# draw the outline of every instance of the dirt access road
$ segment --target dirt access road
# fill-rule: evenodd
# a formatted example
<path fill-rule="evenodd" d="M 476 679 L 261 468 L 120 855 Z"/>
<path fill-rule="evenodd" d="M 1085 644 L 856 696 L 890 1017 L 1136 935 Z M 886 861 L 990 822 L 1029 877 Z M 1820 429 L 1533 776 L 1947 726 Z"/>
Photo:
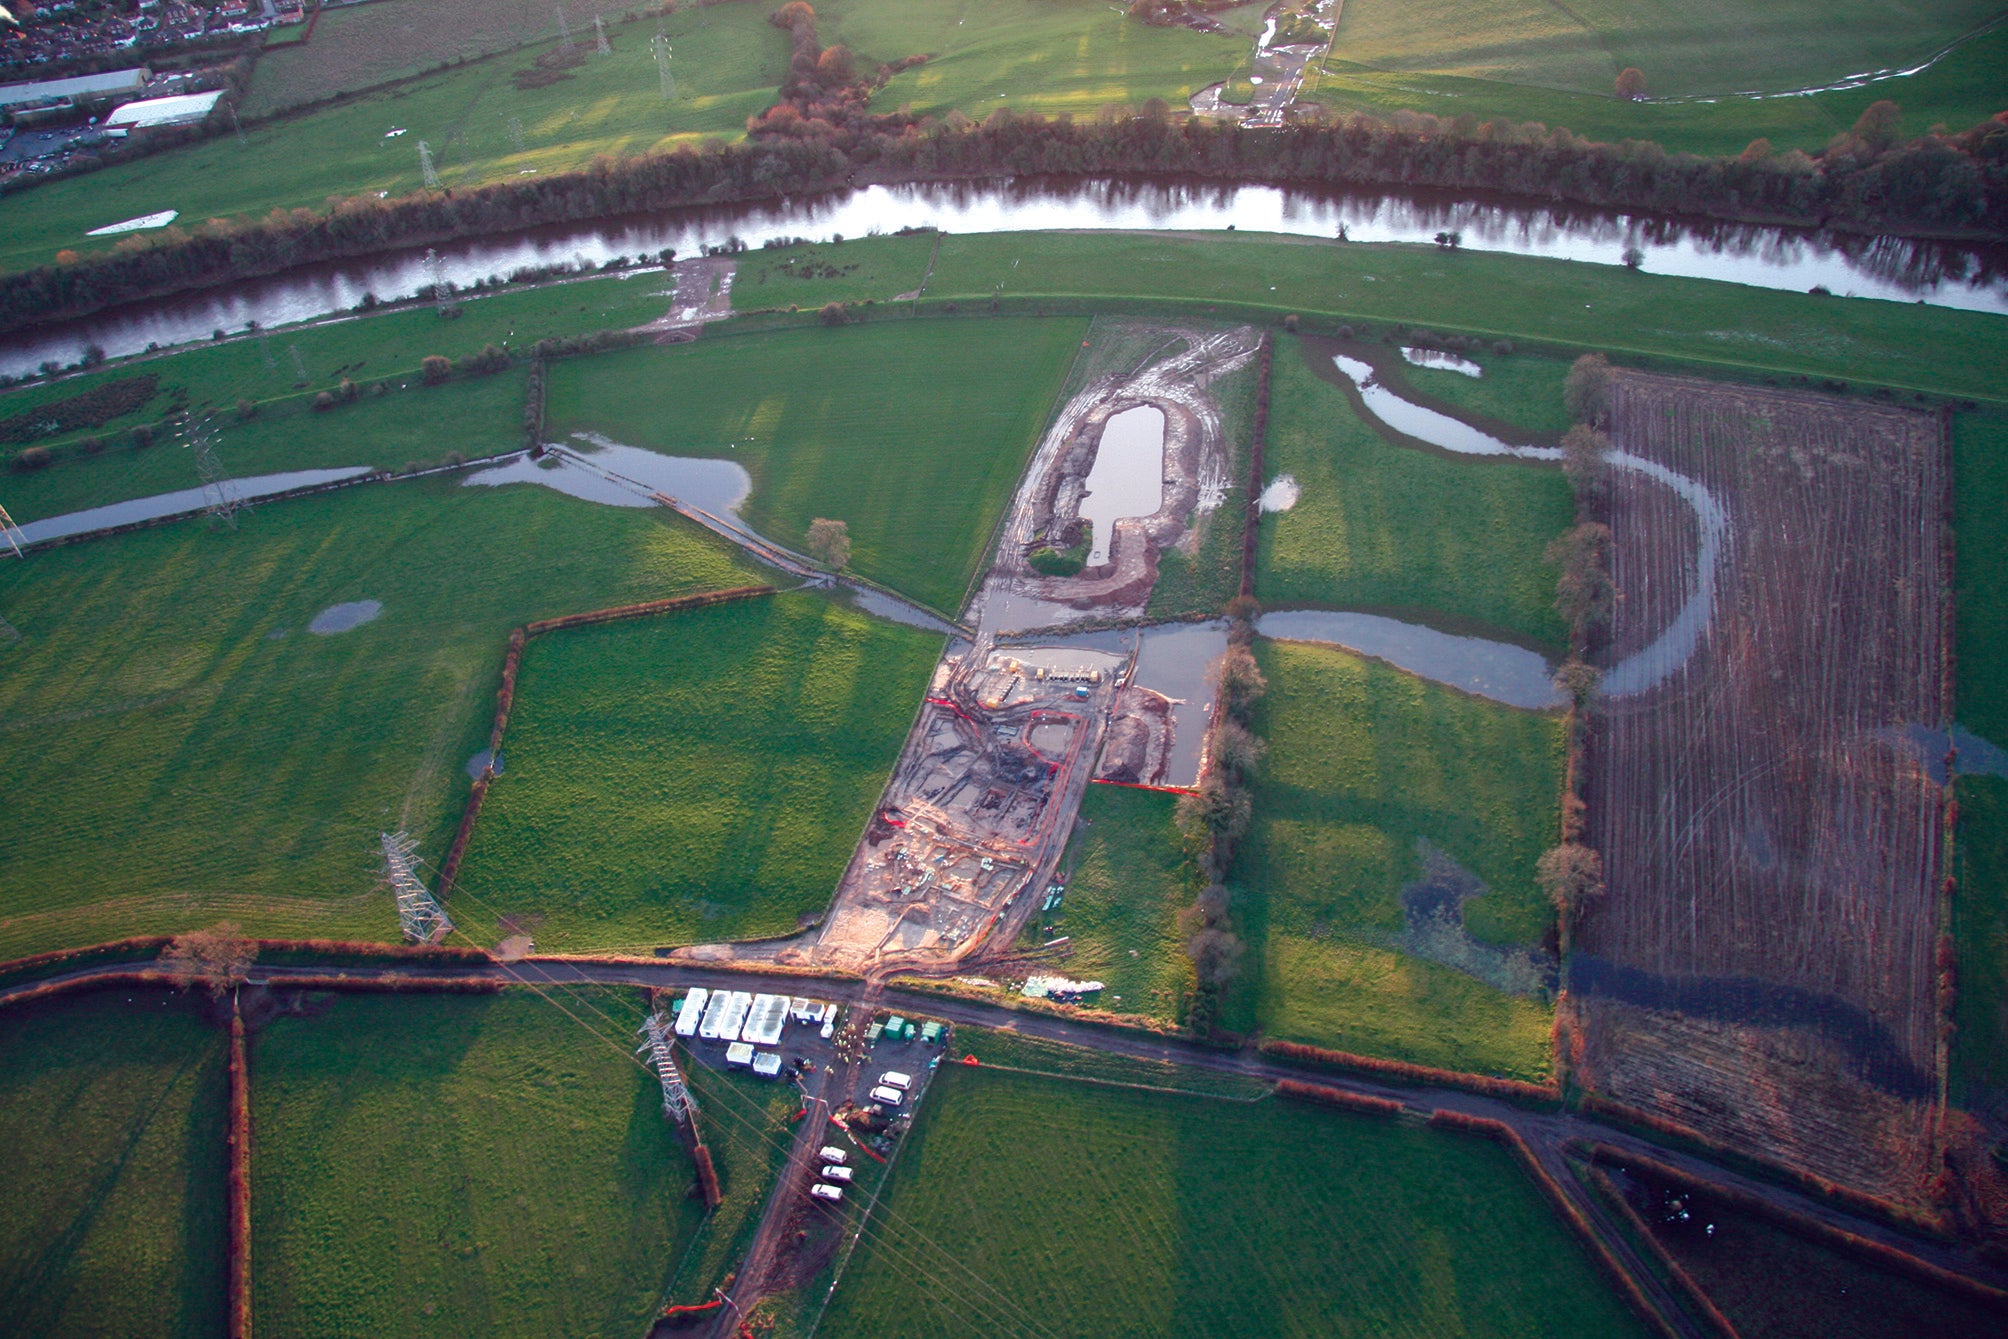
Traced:
<path fill-rule="evenodd" d="M 1496 1120 L 1516 1131 L 1619 1264 L 1682 1335 L 1705 1336 L 1712 1332 L 1689 1320 L 1609 1211 L 1572 1172 L 1571 1148 L 1594 1141 L 1666 1163 L 1707 1185 L 1753 1195 L 1776 1208 L 1862 1237 L 1995 1288 L 2008 1290 L 2008 1272 L 1984 1262 L 1965 1246 L 1915 1238 L 1769 1181 L 1759 1180 L 1569 1111 L 1532 1110 L 1463 1091 L 1306 1070 L 1276 1063 L 1251 1050 L 1222 1051 L 1175 1037 L 1023 1012 L 1001 1005 L 840 980 L 819 980 L 815 993 L 848 1006 L 868 1004 L 971 1026 L 997 1029 L 1140 1060 L 1174 1063 L 1264 1081 L 1307 1080 L 1342 1092 L 1393 1100 L 1419 1117 L 1443 1110 Z M 369 980 L 446 980 L 500 976 L 532 989 L 578 984 L 622 985 L 670 990 L 700 986 L 794 994 L 804 986 L 804 976 L 675 964 L 617 963 L 584 959 L 529 958 L 513 964 L 344 967 L 344 974 Z M 114 982 L 134 965 L 112 963 L 0 989 L 0 1002 L 55 981 L 83 983 L 99 977 Z M 284 988 L 289 976 L 325 974 L 325 967 L 253 967 L 252 983 Z M 800 1131 L 794 1156 L 803 1152 Z"/>

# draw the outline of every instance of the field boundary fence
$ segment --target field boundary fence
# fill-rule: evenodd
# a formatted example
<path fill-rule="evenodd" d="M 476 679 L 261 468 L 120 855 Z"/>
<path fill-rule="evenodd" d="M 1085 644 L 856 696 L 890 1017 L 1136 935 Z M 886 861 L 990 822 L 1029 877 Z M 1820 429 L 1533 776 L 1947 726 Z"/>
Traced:
<path fill-rule="evenodd" d="M 1438 1107 L 1427 1120 L 1432 1128 L 1452 1130 L 1494 1140 L 1503 1146 L 1535 1184 L 1549 1204 L 1589 1254 L 1593 1262 L 1641 1319 L 1665 1339 L 1681 1339 L 1681 1331 L 1652 1303 L 1638 1283 L 1622 1265 L 1582 1211 L 1540 1161 L 1524 1138 L 1509 1125 L 1498 1120 Z"/>

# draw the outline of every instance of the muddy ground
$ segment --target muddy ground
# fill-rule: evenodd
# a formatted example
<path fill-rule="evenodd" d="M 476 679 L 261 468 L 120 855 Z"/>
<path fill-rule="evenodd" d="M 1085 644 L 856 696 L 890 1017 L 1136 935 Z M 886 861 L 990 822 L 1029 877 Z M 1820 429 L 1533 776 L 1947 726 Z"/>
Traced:
<path fill-rule="evenodd" d="M 1780 1161 L 1881 1195 L 1916 1200 L 1928 1169 L 1927 1115 L 1942 1067 L 1933 958 L 1946 822 L 1944 790 L 1901 742 L 1903 727 L 1950 719 L 1947 445 L 1934 417 L 1828 397 L 1627 374 L 1613 388 L 1614 445 L 1703 484 L 1729 516 L 1714 606 L 1696 651 L 1655 687 L 1600 706 L 1589 742 L 1589 841 L 1604 855 L 1609 893 L 1584 918 L 1572 986 L 1586 1021 L 1585 1075 L 1605 1093 Z M 1620 650 L 1647 642 L 1696 587 L 1693 509 L 1648 473 L 1613 473 L 1618 602 L 1613 641 Z"/>

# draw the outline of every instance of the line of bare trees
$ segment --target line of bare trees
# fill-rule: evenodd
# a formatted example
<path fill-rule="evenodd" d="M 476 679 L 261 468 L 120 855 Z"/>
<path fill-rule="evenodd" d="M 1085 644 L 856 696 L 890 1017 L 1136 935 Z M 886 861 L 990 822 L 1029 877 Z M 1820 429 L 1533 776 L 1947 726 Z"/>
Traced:
<path fill-rule="evenodd" d="M 1547 557 L 1558 566 L 1556 608 L 1570 629 L 1570 655 L 1556 673 L 1556 685 L 1568 699 L 1567 756 L 1559 841 L 1537 861 L 1537 880 L 1556 908 L 1562 950 L 1566 952 L 1574 921 L 1605 889 L 1602 855 L 1586 841 L 1584 752 L 1599 676 L 1586 657 L 1608 633 L 1620 595 L 1612 575 L 1614 537 L 1608 525 L 1598 519 L 1609 501 L 1609 438 L 1601 428 L 1608 414 L 1611 367 L 1602 354 L 1587 354 L 1577 359 L 1564 380 L 1564 403 L 1573 425 L 1563 438 L 1563 468 L 1575 494 L 1578 523 L 1550 544 Z"/>
<path fill-rule="evenodd" d="M 1196 791 L 1181 797 L 1176 814 L 1180 827 L 1196 850 L 1205 885 L 1180 918 L 1196 979 L 1186 1018 L 1187 1027 L 1198 1036 L 1213 1036 L 1219 1031 L 1223 991 L 1238 973 L 1246 947 L 1234 927 L 1231 905 L 1233 895 L 1224 881 L 1252 818 L 1252 783 L 1266 751 L 1266 742 L 1253 732 L 1253 713 L 1268 686 L 1252 652 L 1258 606 L 1252 598 L 1240 595 L 1227 606 L 1229 646 L 1214 671 L 1217 706 L 1207 740 L 1204 771 Z"/>

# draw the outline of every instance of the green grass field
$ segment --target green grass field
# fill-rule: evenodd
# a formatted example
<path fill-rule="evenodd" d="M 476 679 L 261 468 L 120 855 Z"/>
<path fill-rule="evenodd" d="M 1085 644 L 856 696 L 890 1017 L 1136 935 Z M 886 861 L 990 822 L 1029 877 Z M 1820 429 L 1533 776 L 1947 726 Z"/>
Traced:
<path fill-rule="evenodd" d="M 1453 410 L 1475 418 L 1493 418 L 1520 430 L 1530 441 L 1549 434 L 1560 436 L 1570 425 L 1561 393 L 1570 360 L 1521 354 L 1503 355 L 1479 351 L 1458 355 L 1479 364 L 1484 374 L 1478 379 L 1447 369 L 1414 366 L 1400 360 L 1398 352 L 1391 348 L 1386 359 L 1376 368 L 1381 380 L 1400 389 L 1405 384 L 1411 398 L 1444 402 Z"/>
<path fill-rule="evenodd" d="M 378 881 L 377 833 L 403 825 L 420 838 L 422 856 L 439 859 L 469 787 L 462 765 L 486 741 L 506 631 L 524 620 L 746 582 L 754 575 L 710 536 L 662 513 L 601 507 L 532 487 L 468 489 L 451 477 L 363 487 L 243 512 L 233 533 L 184 522 L 43 553 L 0 566 L 0 612 L 20 635 L 0 647 L 0 957 L 235 919 L 253 934 L 396 938 L 395 914 Z M 309 635 L 306 624 L 324 607 L 369 598 L 383 602 L 380 618 L 334 637 Z"/>
<path fill-rule="evenodd" d="M 1267 477 L 1290 474 L 1302 493 L 1293 509 L 1265 514 L 1258 546 L 1256 594 L 1267 606 L 1322 606 L 1368 609 L 1462 627 L 1473 625 L 1537 646 L 1559 659 L 1566 632 L 1553 608 L 1555 568 L 1544 559 L 1545 546 L 1574 521 L 1574 500 L 1559 468 L 1525 463 L 1460 459 L 1390 442 L 1366 422 L 1340 387 L 1320 378 L 1310 363 L 1323 355 L 1298 339 L 1284 338 L 1273 364 Z"/>
<path fill-rule="evenodd" d="M 526 44 L 546 45 L 560 36 L 554 11 L 537 0 L 397 0 L 378 0 L 370 5 L 326 10 L 314 25 L 310 44 L 296 51 L 270 52 L 260 61 L 246 113 L 257 116 L 390 81 L 454 61 L 463 61 Z M 575 0 L 565 8 L 572 34 L 592 47 L 594 15 L 603 15 L 608 25 L 617 25 L 624 12 L 640 8 L 636 0 Z"/>
<path fill-rule="evenodd" d="M 764 1198 L 771 1176 L 765 1135 L 785 1129 L 775 1087 L 765 1088 L 765 1111 L 742 1126 L 717 1118 L 711 1143 L 727 1198 L 709 1222 L 695 1195 L 693 1167 L 662 1107 L 656 1078 L 629 1055 L 642 1006 L 631 991 L 564 990 L 488 997 L 336 996 L 301 1016 L 280 1018 L 255 1036 L 252 1057 L 254 1307 L 260 1332 L 280 1334 L 552 1334 L 625 1336 L 642 1332 L 672 1290 L 703 1292 L 720 1272 L 707 1243 L 733 1239 Z M 717 1099 L 708 1073 L 697 1080 L 704 1097 Z"/>
<path fill-rule="evenodd" d="M 840 244 L 809 244 L 751 251 L 738 258 L 731 299 L 737 312 L 797 306 L 807 311 L 830 302 L 881 302 L 919 288 L 940 235 L 931 231 L 910 234 L 850 239 Z"/>
<path fill-rule="evenodd" d="M 0 418 L 79 394 L 105 382 L 146 374 L 159 375 L 159 391 L 153 401 L 92 431 L 110 441 L 135 423 L 159 421 L 177 389 L 192 407 L 223 410 L 226 435 L 233 430 L 232 412 L 240 399 L 253 400 L 263 411 L 304 409 L 319 391 L 333 389 L 345 375 L 361 383 L 388 380 L 416 382 L 423 358 L 434 354 L 455 358 L 480 351 L 487 344 L 523 350 L 540 338 L 639 326 L 665 315 L 670 308 L 669 280 L 657 270 L 466 296 L 457 319 L 443 320 L 430 305 L 273 329 L 261 338 L 239 334 L 225 341 L 192 345 L 167 353 L 119 360 L 102 370 L 0 390 Z M 59 452 L 85 434 L 77 431 L 40 439 Z M 521 434 L 519 411 L 497 420 L 500 427 Z M 0 448 L 10 458 L 16 447 Z"/>
<path fill-rule="evenodd" d="M 941 648 L 940 637 L 862 614 L 818 595 L 804 593 L 546 635 L 526 651 L 505 746 L 505 772 L 493 783 L 455 895 L 454 910 L 477 937 L 488 937 L 494 917 L 507 914 L 550 950 L 664 945 L 789 933 L 825 907 L 883 788 Z"/>
<path fill-rule="evenodd" d="M 845 44 L 871 64 L 919 53 L 930 55 L 928 63 L 898 75 L 872 100 L 874 110 L 890 111 L 906 105 L 928 115 L 958 110 L 979 120 L 996 108 L 1085 118 L 1110 105 L 1130 107 L 1159 97 L 1180 113 L 1193 92 L 1226 78 L 1248 61 L 1262 6 L 1246 4 L 1219 17 L 1235 31 L 1208 35 L 1181 28 L 1148 27 L 1095 0 L 874 0 L 829 0 L 817 8 L 821 41 Z"/>
<path fill-rule="evenodd" d="M 1026 933 L 1035 942 L 1043 942 L 1042 925 L 1071 938 L 1074 952 L 1060 968 L 1069 976 L 1106 982 L 1096 1006 L 1114 1012 L 1172 1020 L 1192 980 L 1178 917 L 1200 888 L 1197 867 L 1187 858 L 1173 817 L 1175 795 L 1107 786 L 1089 786 L 1078 817 L 1087 826 L 1076 829 L 1061 868 L 1072 870 L 1060 908 L 1037 917 Z"/>
<path fill-rule="evenodd" d="M 666 453 L 732 458 L 753 478 L 743 518 L 762 535 L 800 549 L 811 519 L 826 516 L 849 523 L 853 569 L 946 613 L 959 610 L 967 585 L 989 550 L 992 532 L 1047 421 L 1061 380 L 1087 328 L 1084 320 L 1012 320 L 956 322 L 886 322 L 840 328 L 799 329 L 567 361 L 551 368 L 546 416 L 553 437 L 584 430 Z"/>
<path fill-rule="evenodd" d="M 1243 1335 L 1247 1336 L 1629 1334 L 1642 1332 L 1502 1149 L 1483 1141 L 1272 1100 L 1253 1105 L 1135 1092 L 1036 1076 L 943 1066 L 885 1198 L 818 1331 L 833 1338 L 956 1334 Z"/>
<path fill-rule="evenodd" d="M 1999 1117 L 2008 1113 L 2008 780 L 1990 776 L 1959 779 L 1958 888 L 1951 905 L 1958 960 L 1958 990 L 1951 1050 L 1951 1085 L 1954 1098 Z M 2008 412 L 1960 415 L 1953 424 L 1954 519 L 1958 556 L 1956 600 L 1958 661 L 1957 711 L 1963 725 L 1998 746 L 2008 747 L 2008 527 Z"/>
<path fill-rule="evenodd" d="M 1575 91 L 1507 80 L 1398 69 L 1381 69 L 1353 57 L 1343 41 L 1299 98 L 1339 114 L 1361 112 L 1385 117 L 1403 108 L 1451 118 L 1467 115 L 1563 127 L 1598 141 L 1652 140 L 1670 151 L 1732 156 L 1761 136 L 1779 150 L 1819 151 L 1836 134 L 1849 129 L 1872 102 L 1893 98 L 1903 107 L 1902 134 L 1914 137 L 1941 123 L 1958 132 L 2000 111 L 2003 101 L 1998 73 L 2008 56 L 2008 31 L 1996 30 L 1963 46 L 1924 73 L 1907 78 L 1799 97 L 1685 102 L 1630 102 L 1613 96 L 1614 64 L 1600 86 Z M 1772 58 L 1786 47 L 1763 49 Z"/>
<path fill-rule="evenodd" d="M 117 991 L 75 996 L 0 1011 L 0 1184 L 7 1186 L 8 1211 L 0 1222 L 0 1305 L 14 1334 L 212 1336 L 223 1329 L 225 1069 L 223 1033 L 201 1016 L 203 1002 L 156 991 Z"/>
<path fill-rule="evenodd" d="M 1534 1078 L 1546 1072 L 1550 1010 L 1535 998 L 1507 994 L 1475 977 L 1398 951 L 1393 940 L 1405 926 L 1398 892 L 1422 873 L 1417 839 L 1427 840 L 1481 880 L 1489 891 L 1463 904 L 1470 938 L 1489 945 L 1537 947 L 1553 917 L 1533 880 L 1533 863 L 1553 838 L 1560 788 L 1563 731 L 1558 718 L 1484 702 L 1333 648 L 1269 642 L 1257 649 L 1270 686 L 1255 723 L 1271 750 L 1254 795 L 1254 823 L 1227 882 L 1240 892 L 1236 915 L 1249 948 L 1229 1023 L 1280 1038 L 1448 1067 Z"/>
<path fill-rule="evenodd" d="M 1607 351 L 1619 362 L 1638 357 L 1687 360 L 1704 374 L 1806 374 L 1989 399 L 2002 397 L 1993 369 L 2008 357 L 2008 324 L 1995 315 L 1887 301 L 1844 301 L 1710 281 L 1633 273 L 1617 267 L 1395 244 L 1337 243 L 1304 237 L 1105 234 L 972 234 L 945 238 L 926 295 L 934 303 L 986 301 L 993 292 L 1024 301 L 1121 300 L 1140 310 L 1155 299 L 1233 305 L 1221 315 L 1318 313 L 1349 321 L 1372 320 Z"/>
<path fill-rule="evenodd" d="M 274 208 L 323 208 L 330 197 L 413 193 L 424 185 L 417 145 L 428 143 L 443 187 L 466 187 L 534 172 L 547 174 L 584 169 L 597 154 L 630 155 L 710 139 L 741 139 L 746 118 L 770 105 L 787 60 L 788 36 L 767 24 L 763 5 L 718 5 L 668 18 L 678 96 L 665 101 L 650 46 L 653 22 L 610 25 L 611 57 L 593 55 L 589 14 L 570 16 L 589 56 L 567 79 L 543 88 L 521 89 L 512 80 L 553 42 L 411 79 L 326 109 L 246 125 L 244 145 L 229 135 L 7 197 L 8 227 L 0 246 L 0 267 L 15 269 L 51 262 L 59 249 L 107 250 L 118 238 L 85 238 L 88 230 L 153 210 L 179 209 L 187 227 L 213 217 L 262 216 Z M 264 91 L 288 88 L 287 65 L 326 61 L 325 23 L 309 45 L 261 61 L 246 112 L 260 116 L 268 109 Z M 363 27 L 413 14 L 413 0 L 363 6 L 329 18 Z M 391 66 L 403 60 L 400 46 L 377 47 Z M 545 8 L 540 22 L 554 28 L 554 11 Z M 521 149 L 509 123 L 520 123 Z"/>

